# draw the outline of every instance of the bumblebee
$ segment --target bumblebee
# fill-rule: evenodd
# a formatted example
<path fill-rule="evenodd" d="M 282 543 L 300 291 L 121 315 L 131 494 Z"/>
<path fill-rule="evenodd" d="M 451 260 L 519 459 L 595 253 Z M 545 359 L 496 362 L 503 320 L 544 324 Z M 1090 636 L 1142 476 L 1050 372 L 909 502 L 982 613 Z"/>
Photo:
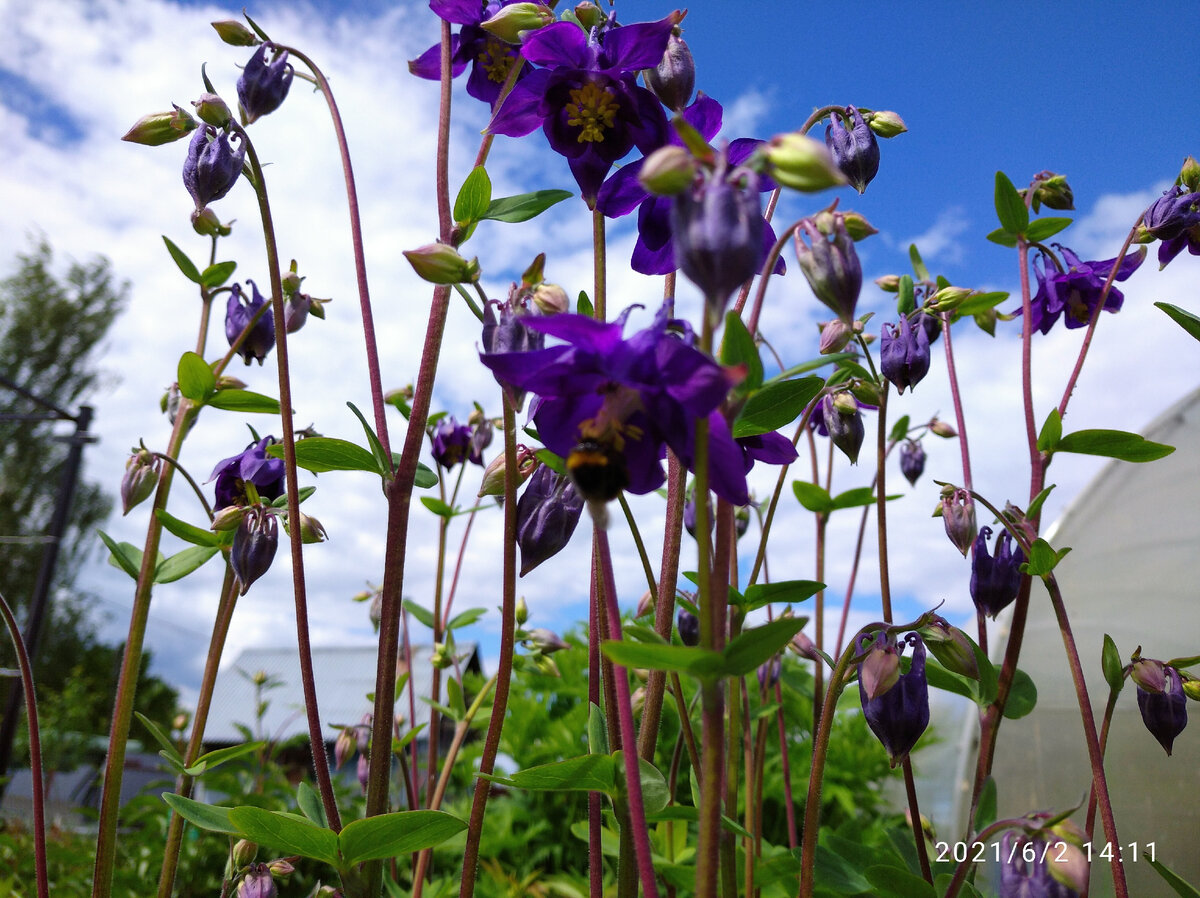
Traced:
<path fill-rule="evenodd" d="M 566 458 L 566 468 L 579 494 L 587 501 L 605 503 L 617 497 L 629 484 L 628 470 L 624 456 L 610 444 L 590 439 L 584 439 L 573 448 Z"/>

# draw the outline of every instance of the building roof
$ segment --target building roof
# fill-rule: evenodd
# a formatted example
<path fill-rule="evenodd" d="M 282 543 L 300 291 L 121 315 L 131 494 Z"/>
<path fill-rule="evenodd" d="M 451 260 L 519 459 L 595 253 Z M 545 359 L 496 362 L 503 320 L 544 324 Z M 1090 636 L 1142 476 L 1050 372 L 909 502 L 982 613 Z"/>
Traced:
<path fill-rule="evenodd" d="M 219 671 L 205 733 L 205 744 L 231 744 L 245 741 L 246 733 L 238 727 L 245 727 L 253 739 L 283 740 L 308 731 L 303 698 L 298 649 L 293 646 L 285 648 L 249 648 Z M 318 710 L 327 742 L 335 740 L 337 727 L 360 723 L 374 706 L 368 697 L 375 689 L 377 649 L 374 645 L 313 648 L 312 655 Z M 428 696 L 431 690 L 433 645 L 412 646 L 413 685 L 417 696 Z M 417 698 L 412 708 L 405 691 L 397 703 L 396 712 L 417 725 L 429 721 L 429 705 Z M 480 670 L 475 643 L 460 643 L 457 647 L 462 669 Z M 256 720 L 256 703 L 262 701 L 261 720 Z M 256 675 L 265 682 L 261 689 L 255 683 Z M 403 659 L 398 664 L 398 674 L 405 671 Z"/>

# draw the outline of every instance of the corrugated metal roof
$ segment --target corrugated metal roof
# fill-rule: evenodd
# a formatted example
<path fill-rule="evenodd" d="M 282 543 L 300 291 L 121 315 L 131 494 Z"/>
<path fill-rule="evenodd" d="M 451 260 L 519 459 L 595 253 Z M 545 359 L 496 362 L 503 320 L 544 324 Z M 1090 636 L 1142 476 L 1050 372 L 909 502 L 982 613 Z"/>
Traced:
<path fill-rule="evenodd" d="M 245 739 L 237 725 L 247 726 L 254 737 L 281 740 L 309 732 L 304 707 L 298 648 L 255 648 L 244 650 L 234 663 L 219 670 L 204 740 L 206 744 L 239 743 Z M 318 707 L 326 741 L 333 742 L 338 726 L 356 724 L 372 711 L 372 703 L 367 697 L 375 688 L 377 648 L 369 645 L 313 648 L 312 655 Z M 412 646 L 413 683 L 417 697 L 430 695 L 432 645 Z M 397 713 L 420 724 L 429 722 L 429 705 L 418 698 L 412 714 L 406 691 L 397 703 Z M 477 661 L 475 643 L 459 643 L 457 651 L 464 669 Z M 260 672 L 266 676 L 266 684 L 259 693 L 253 679 Z M 260 700 L 267 704 L 260 721 L 256 721 L 256 704 Z M 403 672 L 403 661 L 397 667 Z"/>

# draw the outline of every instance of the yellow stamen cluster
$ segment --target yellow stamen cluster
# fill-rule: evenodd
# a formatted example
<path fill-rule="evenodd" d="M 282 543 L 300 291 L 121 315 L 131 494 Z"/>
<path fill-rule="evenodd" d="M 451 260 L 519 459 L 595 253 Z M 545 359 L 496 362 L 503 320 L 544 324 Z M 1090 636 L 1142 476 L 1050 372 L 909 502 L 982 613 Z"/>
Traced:
<path fill-rule="evenodd" d="M 568 124 L 580 128 L 577 142 L 598 142 L 604 140 L 605 129 L 612 127 L 619 107 L 616 97 L 609 91 L 599 86 L 594 82 L 589 82 L 581 88 L 569 91 L 572 102 L 567 105 Z"/>
<path fill-rule="evenodd" d="M 489 80 L 498 83 L 502 83 L 506 80 L 516 56 L 516 51 L 512 46 L 494 37 L 489 36 L 484 47 L 477 56 L 477 62 L 484 68 Z"/>

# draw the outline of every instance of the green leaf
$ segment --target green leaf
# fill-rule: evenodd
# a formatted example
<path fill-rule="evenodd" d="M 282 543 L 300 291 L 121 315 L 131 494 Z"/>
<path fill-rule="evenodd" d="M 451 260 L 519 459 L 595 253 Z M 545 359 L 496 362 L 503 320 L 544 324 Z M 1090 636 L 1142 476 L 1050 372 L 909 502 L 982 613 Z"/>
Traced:
<path fill-rule="evenodd" d="M 645 812 L 651 814 L 661 810 L 667 806 L 670 796 L 664 776 L 651 762 L 639 757 L 639 781 L 642 788 L 642 795 Z M 615 751 L 612 756 L 618 796 L 623 801 L 626 790 L 625 764 L 623 751 Z"/>
<path fill-rule="evenodd" d="M 721 654 L 699 647 L 655 644 L 608 640 L 602 644 L 602 650 L 609 659 L 627 668 L 631 668 L 685 672 L 697 677 L 710 677 L 720 675 L 722 667 Z"/>
<path fill-rule="evenodd" d="M 542 190 L 491 200 L 481 219 L 513 223 L 522 222 L 533 218 L 552 206 L 572 196 L 570 191 L 553 189 L 554 190 Z"/>
<path fill-rule="evenodd" d="M 819 841 L 814 860 L 814 877 L 819 889 L 828 889 L 839 895 L 857 895 L 871 892 L 871 883 L 866 880 L 857 867 Z M 799 848 L 792 853 L 799 859 Z"/>
<path fill-rule="evenodd" d="M 174 764 L 178 769 L 182 769 L 185 761 L 166 732 L 145 715 L 135 711 L 135 715 L 158 744 L 162 747 L 164 756 Z"/>
<path fill-rule="evenodd" d="M 868 506 L 877 503 L 871 487 L 859 487 L 844 491 L 833 498 L 831 510 Z"/>
<path fill-rule="evenodd" d="M 1057 551 L 1044 539 L 1039 537 L 1030 547 L 1030 559 L 1020 566 L 1021 571 L 1032 576 L 1044 576 L 1052 571 L 1066 554 L 1071 551 L 1069 547 L 1062 550 Z"/>
<path fill-rule="evenodd" d="M 237 389 L 226 389 L 215 392 L 207 402 L 209 406 L 220 409 L 242 413 L 253 413 L 278 414 L 280 410 L 280 402 L 276 399 L 256 392 Z"/>
<path fill-rule="evenodd" d="M 186 820 L 204 830 L 236 835 L 240 832 L 231 821 L 230 813 L 231 809 L 205 804 L 170 792 L 161 794 L 163 799 L 169 807 Z"/>
<path fill-rule="evenodd" d="M 457 722 L 463 720 L 466 715 L 466 708 L 461 683 L 452 677 L 447 679 L 446 685 L 447 691 L 447 698 L 450 708 L 454 713 L 450 716 Z"/>
<path fill-rule="evenodd" d="M 899 277 L 897 292 L 897 308 L 898 314 L 908 314 L 915 309 L 915 294 L 913 278 L 909 274 L 904 274 Z"/>
<path fill-rule="evenodd" d="M 1177 669 L 1186 669 L 1200 663 L 1200 655 L 1174 658 L 1166 662 L 1167 665 Z"/>
<path fill-rule="evenodd" d="M 751 394 L 763 385 L 763 369 L 761 359 L 754 339 L 737 313 L 732 310 L 726 314 L 725 329 L 720 351 L 720 362 L 727 366 L 745 365 L 746 376 L 734 389 L 735 395 L 744 396 Z"/>
<path fill-rule="evenodd" d="M 1055 451 L 1061 439 L 1062 433 L 1061 417 L 1057 408 L 1053 408 L 1045 421 L 1037 439 L 1036 448 L 1043 453 Z"/>
<path fill-rule="evenodd" d="M 213 547 L 219 547 L 222 543 L 221 535 L 210 530 L 204 529 L 183 521 L 171 515 L 164 509 L 155 509 L 156 516 L 166 530 L 179 538 L 198 546 Z"/>
<path fill-rule="evenodd" d="M 935 876 L 935 890 L 937 895 L 945 895 L 953 878 L 953 874 L 949 873 L 944 873 Z M 965 881 L 960 884 L 958 895 L 962 898 L 983 898 L 979 890 L 968 881 Z"/>
<path fill-rule="evenodd" d="M 1018 668 L 1015 673 L 1003 717 L 1010 719 L 1019 719 L 1027 715 L 1035 708 L 1037 700 L 1037 690 L 1036 685 L 1028 673 Z"/>
<path fill-rule="evenodd" d="M 954 309 L 954 320 L 960 318 L 988 311 L 1007 299 L 1010 293 L 1002 291 L 992 291 L 972 294 Z"/>
<path fill-rule="evenodd" d="M 364 430 L 370 450 L 377 463 L 375 469 L 382 475 L 386 477 L 390 471 L 390 464 L 394 460 L 388 458 L 376 434 L 361 411 L 352 402 L 347 402 L 347 406 L 358 419 Z"/>
<path fill-rule="evenodd" d="M 336 470 L 361 470 L 377 474 L 381 473 L 375 458 L 370 452 L 354 443 L 340 439 L 324 437 L 313 437 L 297 441 L 295 445 L 296 457 L 298 466 L 314 473 L 320 473 Z M 283 445 L 278 443 L 267 446 L 266 453 L 277 458 L 283 458 Z"/>
<path fill-rule="evenodd" d="M 815 595 L 821 590 L 825 588 L 825 584 L 809 580 L 791 580 L 772 583 L 751 585 L 745 592 L 746 607 L 747 611 L 759 608 L 772 603 L 791 603 L 803 601 Z"/>
<path fill-rule="evenodd" d="M 1060 232 L 1072 224 L 1072 219 L 1064 217 L 1047 217 L 1034 220 L 1029 223 L 1025 233 L 1026 239 L 1031 242 L 1041 242 Z"/>
<path fill-rule="evenodd" d="M 452 630 L 472 624 L 485 615 L 488 611 L 483 608 L 472 608 L 455 615 L 446 625 L 447 631 Z"/>
<path fill-rule="evenodd" d="M 488 780 L 512 787 L 533 791 L 598 791 L 615 796 L 616 782 L 616 767 L 612 755 L 590 754 L 558 762 L 528 768 L 509 777 L 478 775 Z"/>
<path fill-rule="evenodd" d="M 124 571 L 135 580 L 139 577 L 142 558 L 142 551 L 131 544 L 127 542 L 118 543 L 102 531 L 97 531 L 101 539 L 111 552 L 110 562 Z"/>
<path fill-rule="evenodd" d="M 168 238 L 164 234 L 163 239 L 168 251 L 178 267 L 185 277 L 191 281 L 198 284 L 201 283 L 201 275 L 196 267 L 182 250 Z"/>
<path fill-rule="evenodd" d="M 467 177 L 460 188 L 454 204 L 453 215 L 456 223 L 462 226 L 470 225 L 485 215 L 489 209 L 492 187 L 490 179 L 483 166 L 476 166 Z"/>
<path fill-rule="evenodd" d="M 1002 228 L 999 228 L 986 235 L 986 239 L 994 243 L 1011 248 L 1015 247 L 1017 243 L 1017 238 Z"/>
<path fill-rule="evenodd" d="M 212 289 L 223 285 L 236 269 L 237 265 L 236 261 L 225 261 L 208 266 L 200 276 L 200 284 L 207 288 Z"/>
<path fill-rule="evenodd" d="M 910 418 L 907 414 L 899 418 L 894 424 L 891 430 L 888 438 L 890 442 L 895 443 L 905 439 L 909 430 Z"/>
<path fill-rule="evenodd" d="M 361 862 L 408 854 L 438 845 L 466 828 L 466 823 L 453 815 L 440 811 L 424 810 L 398 812 L 360 819 L 347 824 L 337 838 L 344 868 Z"/>
<path fill-rule="evenodd" d="M 323 804 L 317 792 L 307 782 L 302 780 L 297 789 L 297 804 L 304 815 L 316 825 L 322 827 L 327 827 L 328 823 Z"/>
<path fill-rule="evenodd" d="M 577 298 L 576 313 L 588 317 L 594 317 L 594 308 L 586 292 L 581 290 Z"/>
<path fill-rule="evenodd" d="M 922 281 L 931 281 L 931 275 L 922 258 L 915 243 L 910 245 L 909 250 L 910 260 L 917 280 Z"/>
<path fill-rule="evenodd" d="M 800 504 L 808 511 L 818 513 L 828 513 L 834 509 L 833 500 L 825 489 L 816 484 L 800 480 L 793 482 L 793 490 Z"/>
<path fill-rule="evenodd" d="M 403 607 L 411 613 L 418 621 L 431 630 L 435 628 L 435 619 L 433 613 L 410 599 L 404 599 L 402 602 Z"/>
<path fill-rule="evenodd" d="M 1176 894 L 1184 898 L 1200 898 L 1200 891 L 1170 869 L 1151 857 L 1150 852 L 1144 852 L 1143 856 Z"/>
<path fill-rule="evenodd" d="M 995 821 L 997 817 L 998 807 L 998 794 L 996 782 L 992 776 L 987 776 L 984 782 L 977 806 L 974 824 L 974 831 L 979 832 Z"/>
<path fill-rule="evenodd" d="M 423 463 L 418 462 L 416 473 L 414 479 L 414 486 L 421 489 L 427 489 L 437 485 L 439 479 L 436 473 Z M 398 456 L 394 455 L 394 462 L 398 463 Z"/>
<path fill-rule="evenodd" d="M 455 509 L 443 501 L 435 497 L 421 497 L 420 500 L 425 507 L 436 515 L 449 519 L 455 515 Z"/>
<path fill-rule="evenodd" d="M 1154 305 L 1165 313 L 1195 339 L 1200 340 L 1200 318 L 1194 314 L 1176 306 L 1163 302 L 1155 302 Z"/>
<path fill-rule="evenodd" d="M 180 358 L 177 369 L 177 378 L 181 395 L 195 403 L 202 403 L 215 391 L 216 380 L 211 368 L 199 354 L 190 351 L 184 353 Z"/>
<path fill-rule="evenodd" d="M 938 664 L 927 660 L 926 669 L 926 678 L 929 686 L 962 696 L 982 704 L 986 704 L 986 700 L 981 703 L 977 687 L 974 682 L 963 676 L 950 671 Z"/>
<path fill-rule="evenodd" d="M 209 546 L 190 546 L 173 555 L 159 561 L 155 569 L 153 583 L 167 583 L 174 582 L 193 572 L 204 564 L 220 551 L 219 547 Z"/>
<path fill-rule="evenodd" d="M 1103 674 L 1111 692 L 1118 695 L 1123 688 L 1125 680 L 1124 673 L 1124 666 L 1115 642 L 1109 634 L 1105 633 L 1103 637 L 1102 656 L 1101 660 Z"/>
<path fill-rule="evenodd" d="M 806 620 L 799 618 L 781 618 L 761 626 L 745 630 L 729 642 L 722 653 L 724 673 L 731 676 L 743 676 L 755 670 L 781 650 L 805 626 Z"/>
<path fill-rule="evenodd" d="M 189 775 L 196 776 L 213 769 L 228 761 L 263 748 L 267 743 L 262 741 L 229 746 L 210 751 L 198 757 L 193 765 L 185 770 Z"/>
<path fill-rule="evenodd" d="M 1125 461 L 1139 463 L 1153 461 L 1175 452 L 1175 447 L 1150 441 L 1137 434 L 1117 430 L 1095 429 L 1078 431 L 1064 436 L 1059 443 L 1056 451 L 1110 457 Z"/>
<path fill-rule="evenodd" d="M 1035 518 L 1040 512 L 1042 506 L 1052 491 L 1056 487 L 1056 483 L 1043 488 L 1030 504 L 1026 512 L 1026 517 L 1030 519 Z"/>
<path fill-rule="evenodd" d="M 603 712 L 597 704 L 589 701 L 588 736 L 588 745 L 590 754 L 607 756 L 610 752 L 606 718 Z"/>
<path fill-rule="evenodd" d="M 995 207 L 1002 229 L 1012 235 L 1019 235 L 1024 233 L 1029 224 L 1029 213 L 1024 201 L 1008 177 L 1002 172 L 997 171 L 995 181 Z"/>
<path fill-rule="evenodd" d="M 269 811 L 256 807 L 245 806 L 229 809 L 229 819 L 241 834 L 251 841 L 280 851 L 286 854 L 293 854 L 326 862 L 334 866 L 338 866 L 339 837 L 329 829 L 316 826 L 301 817 Z"/>
<path fill-rule="evenodd" d="M 736 439 L 775 431 L 797 419 L 820 391 L 823 384 L 822 378 L 815 376 L 794 380 L 772 381 L 751 394 L 734 424 L 733 434 Z"/>
<path fill-rule="evenodd" d="M 904 870 L 889 866 L 877 865 L 868 868 L 865 872 L 866 878 L 874 887 L 873 894 L 879 898 L 936 898 L 934 887 L 919 876 Z"/>

